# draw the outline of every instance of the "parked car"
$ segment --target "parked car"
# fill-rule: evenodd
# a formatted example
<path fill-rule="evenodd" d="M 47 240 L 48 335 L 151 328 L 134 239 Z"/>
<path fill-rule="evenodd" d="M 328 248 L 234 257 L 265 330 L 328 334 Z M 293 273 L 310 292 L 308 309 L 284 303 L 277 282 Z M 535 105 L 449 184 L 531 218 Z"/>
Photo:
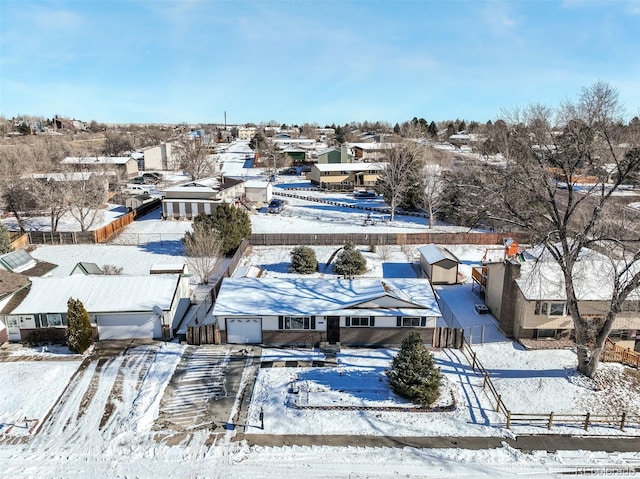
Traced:
<path fill-rule="evenodd" d="M 160 180 L 160 175 L 156 173 L 146 172 L 142 174 L 142 176 L 146 184 L 155 184 L 159 182 Z"/>
<path fill-rule="evenodd" d="M 134 178 L 129 182 L 132 184 L 145 184 L 145 179 L 143 176 L 139 176 Z"/>
<path fill-rule="evenodd" d="M 372 198 L 377 197 L 377 196 L 376 192 L 372 191 L 354 191 L 353 196 L 356 198 Z"/>
<path fill-rule="evenodd" d="M 272 199 L 267 208 L 268 213 L 281 213 L 285 207 L 287 203 L 283 200 L 279 199 Z"/>

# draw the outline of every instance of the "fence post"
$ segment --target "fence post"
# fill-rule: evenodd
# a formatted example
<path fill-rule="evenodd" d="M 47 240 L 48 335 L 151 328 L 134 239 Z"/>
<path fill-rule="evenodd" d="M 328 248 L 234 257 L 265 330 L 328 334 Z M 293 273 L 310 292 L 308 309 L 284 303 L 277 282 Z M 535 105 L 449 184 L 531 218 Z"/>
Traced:
<path fill-rule="evenodd" d="M 588 429 L 590 417 L 590 413 L 588 412 L 586 415 L 585 419 L 584 430 L 587 431 Z"/>
<path fill-rule="evenodd" d="M 626 418 L 626 412 L 623 412 L 621 418 L 620 430 L 623 431 L 624 431 L 625 422 Z"/>
<path fill-rule="evenodd" d="M 472 351 L 472 368 L 475 373 L 476 363 L 476 355 L 475 351 Z"/>
<path fill-rule="evenodd" d="M 497 396 L 497 400 L 496 411 L 499 412 L 500 412 L 501 396 L 499 393 Z"/>
<path fill-rule="evenodd" d="M 553 424 L 553 417 L 554 413 L 552 411 L 549 415 L 548 426 L 547 424 L 548 429 L 551 429 Z"/>
<path fill-rule="evenodd" d="M 507 429 L 510 429 L 511 419 L 511 412 L 509 411 L 507 411 L 506 426 Z"/>
<path fill-rule="evenodd" d="M 488 373 L 485 372 L 484 375 L 484 377 L 482 389 L 484 390 L 488 381 Z"/>

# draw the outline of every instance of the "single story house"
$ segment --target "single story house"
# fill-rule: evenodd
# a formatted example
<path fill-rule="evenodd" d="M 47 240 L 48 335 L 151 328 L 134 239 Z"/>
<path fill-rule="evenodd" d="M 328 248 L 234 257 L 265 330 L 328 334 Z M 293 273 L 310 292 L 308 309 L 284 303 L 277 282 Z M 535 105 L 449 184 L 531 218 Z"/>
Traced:
<path fill-rule="evenodd" d="M 520 340 L 557 339 L 572 337 L 574 328 L 573 321 L 567 310 L 567 302 L 563 276 L 558 264 L 544 254 L 543 247 L 528 250 L 501 261 L 486 264 L 475 269 L 473 276 L 485 298 L 485 303 L 507 336 Z M 612 290 L 611 261 L 591 250 L 584 250 L 574 269 L 574 283 L 581 315 L 603 318 L 607 311 Z M 635 289 L 622 305 L 622 310 L 615 319 L 610 338 L 621 346 L 631 349 L 640 350 L 640 289 Z"/>
<path fill-rule="evenodd" d="M 311 183 L 322 188 L 348 190 L 368 188 L 375 186 L 379 178 L 380 173 L 384 170 L 384 164 L 378 163 L 366 163 L 358 162 L 356 163 L 335 163 L 313 164 L 311 167 L 311 173 L 310 177 Z"/>
<path fill-rule="evenodd" d="M 114 172 L 118 178 L 123 179 L 133 178 L 138 175 L 138 164 L 137 160 L 131 157 L 112 157 L 97 156 L 93 157 L 66 157 L 60 163 L 64 165 L 68 165 L 73 167 L 78 171 Z"/>
<path fill-rule="evenodd" d="M 423 273 L 430 280 L 432 284 L 457 284 L 458 280 L 458 267 L 460 263 L 459 259 L 445 247 L 432 244 L 428 244 L 418 248 L 420 259 L 420 266 Z"/>
<path fill-rule="evenodd" d="M 201 214 L 211 214 L 218 204 L 233 202 L 245 196 L 245 189 L 244 180 L 220 176 L 193 181 L 170 187 L 164 190 L 164 197 L 162 201 L 163 219 L 192 219 Z"/>
<path fill-rule="evenodd" d="M 171 337 L 171 325 L 177 310 L 180 299 L 189 297 L 188 278 L 177 274 L 169 275 L 129 276 L 123 275 L 73 275 L 62 277 L 31 278 L 32 284 L 28 293 L 21 303 L 6 315 L 10 336 L 19 334 L 19 340 L 26 340 L 35 330 L 40 334 L 46 333 L 52 339 L 63 340 L 67 326 L 67 300 L 72 297 L 80 300 L 89 314 L 92 325 L 95 329 L 99 340 L 114 339 L 167 339 Z M 12 331 L 11 324 L 15 324 L 18 331 Z"/>
<path fill-rule="evenodd" d="M 317 345 L 325 343 L 353 346 L 398 346 L 411 330 L 419 332 L 425 343 L 432 343 L 434 328 L 445 326 L 434 292 L 429 282 L 423 279 L 357 279 L 295 278 L 258 278 L 242 277 L 224 279 L 210 315 L 219 328 L 222 343 L 252 343 L 270 345 Z"/>

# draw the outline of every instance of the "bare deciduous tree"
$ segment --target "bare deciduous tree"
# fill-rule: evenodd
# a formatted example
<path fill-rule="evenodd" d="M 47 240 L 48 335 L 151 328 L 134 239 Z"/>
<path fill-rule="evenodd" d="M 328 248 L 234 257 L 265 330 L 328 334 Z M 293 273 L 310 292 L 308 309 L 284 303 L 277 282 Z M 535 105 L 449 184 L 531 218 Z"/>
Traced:
<path fill-rule="evenodd" d="M 208 284 L 209 279 L 214 270 L 217 259 L 221 256 L 222 248 L 222 241 L 218 232 L 214 229 L 202 223 L 194 223 L 192 231 L 185 234 L 183 241 L 188 264 L 191 269 L 197 276 L 202 284 Z"/>
<path fill-rule="evenodd" d="M 29 183 L 23 176 L 31 171 L 30 164 L 31 153 L 28 147 L 24 145 L 17 145 L 4 147 L 0 149 L 0 188 L 4 207 L 7 211 L 11 212 L 16 220 L 18 227 L 21 232 L 25 232 L 24 214 L 35 207 L 35 199 Z"/>
<path fill-rule="evenodd" d="M 422 165 L 422 159 L 420 153 L 423 146 L 416 143 L 406 142 L 393 147 L 389 152 L 387 156 L 387 161 L 379 177 L 379 189 L 382 193 L 386 202 L 390 204 L 391 216 L 390 221 L 394 220 L 396 210 L 409 190 L 417 185 L 418 181 L 418 173 Z"/>
<path fill-rule="evenodd" d="M 193 140 L 183 140 L 173 148 L 173 152 L 179 168 L 190 176 L 191 180 L 196 180 L 210 176 L 215 173 L 215 159 L 210 153 L 208 147 L 198 138 Z"/>
<path fill-rule="evenodd" d="M 73 181 L 73 194 L 69 196 L 69 212 L 78 222 L 82 232 L 86 231 L 91 227 L 102 212 L 100 208 L 106 196 L 106 189 L 103 176 L 92 174 L 84 176 L 77 181 Z"/>

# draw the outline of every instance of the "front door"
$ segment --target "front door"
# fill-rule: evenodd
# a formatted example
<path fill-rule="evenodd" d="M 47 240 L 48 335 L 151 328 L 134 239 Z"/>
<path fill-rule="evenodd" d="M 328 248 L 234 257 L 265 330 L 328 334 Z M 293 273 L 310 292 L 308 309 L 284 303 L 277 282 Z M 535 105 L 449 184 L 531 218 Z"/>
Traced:
<path fill-rule="evenodd" d="M 340 316 L 327 316 L 327 342 L 330 344 L 335 344 L 340 342 Z"/>

